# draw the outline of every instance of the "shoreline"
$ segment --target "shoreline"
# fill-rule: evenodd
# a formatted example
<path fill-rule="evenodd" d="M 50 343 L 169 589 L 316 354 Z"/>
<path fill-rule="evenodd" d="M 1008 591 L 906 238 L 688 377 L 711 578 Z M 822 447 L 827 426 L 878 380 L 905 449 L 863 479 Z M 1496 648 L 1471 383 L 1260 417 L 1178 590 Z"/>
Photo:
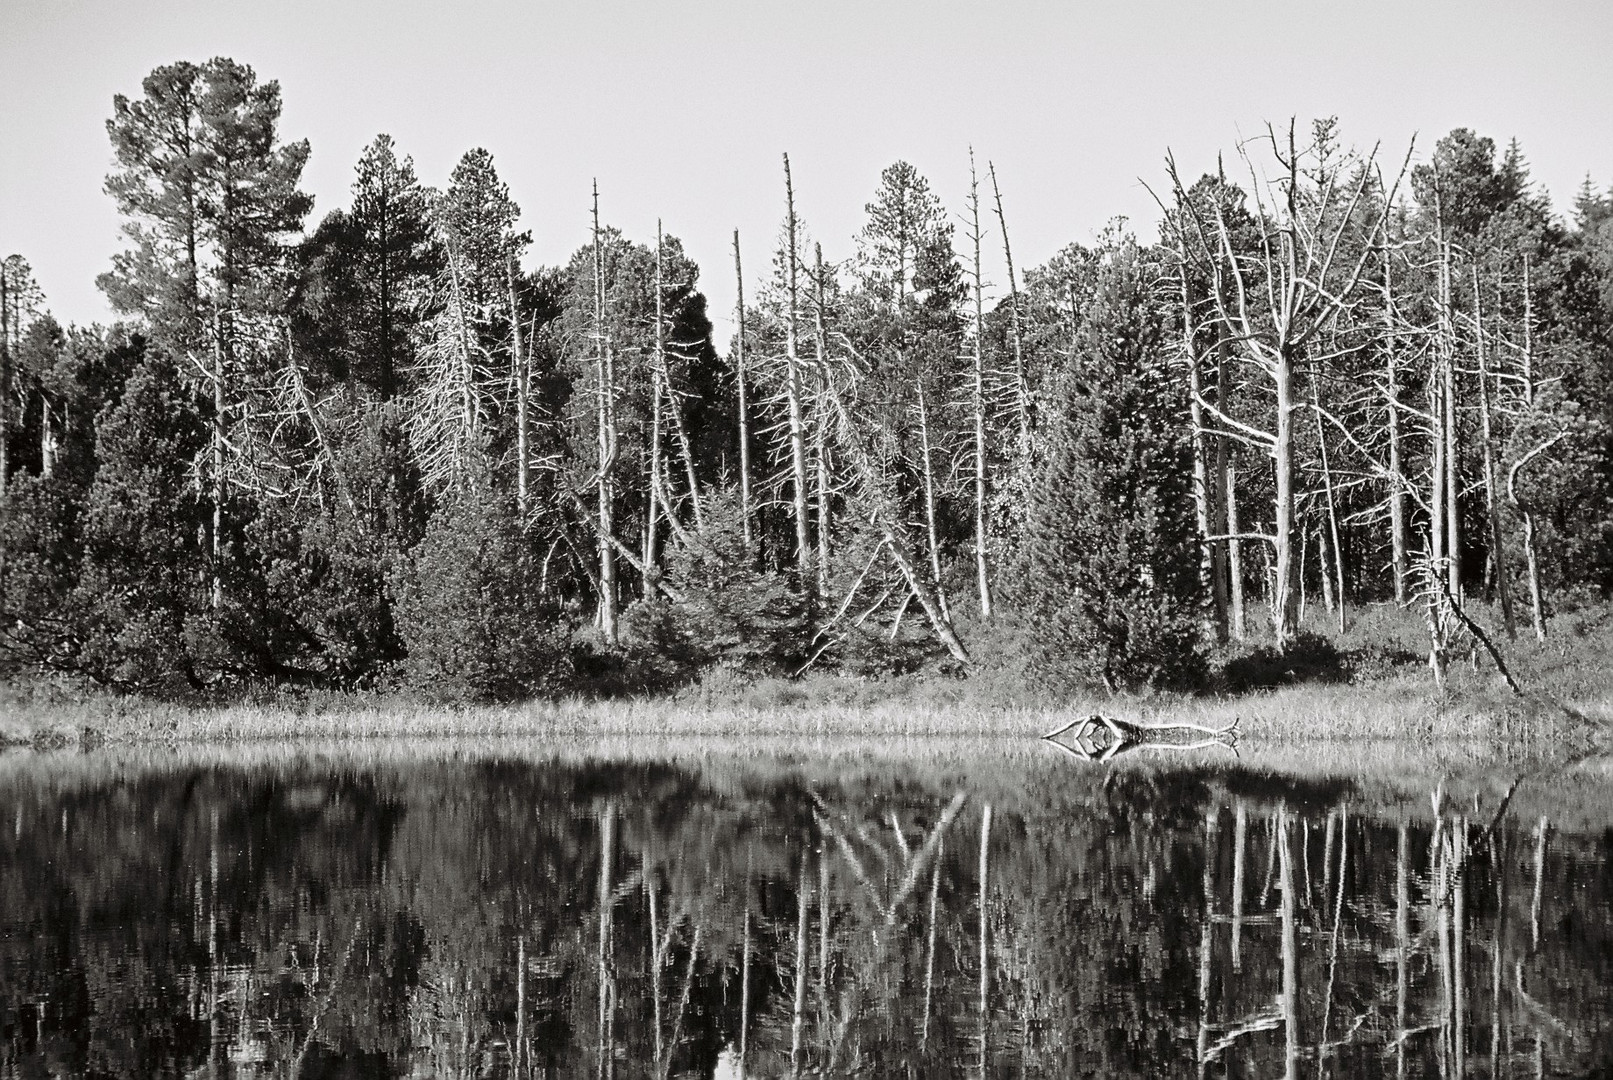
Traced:
<path fill-rule="evenodd" d="M 1306 684 L 1234 695 L 1089 695 L 1035 705 L 961 679 L 820 680 L 804 686 L 779 680 L 699 686 L 675 695 L 631 698 L 538 700 L 506 705 L 439 704 L 406 695 L 318 693 L 228 704 L 173 704 L 102 694 L 74 695 L 8 687 L 0 703 L 0 747 L 47 749 L 186 743 L 454 738 L 632 737 L 768 738 L 1038 737 L 1078 716 L 1093 713 L 1146 723 L 1188 722 L 1217 728 L 1237 718 L 1243 739 L 1270 745 L 1344 740 L 1467 741 L 1514 748 L 1602 741 L 1613 733 L 1613 699 L 1600 694 L 1559 700 L 1538 693 L 1515 698 L 1486 673 L 1466 673 L 1440 696 L 1423 676 L 1404 673 L 1358 683 Z"/>

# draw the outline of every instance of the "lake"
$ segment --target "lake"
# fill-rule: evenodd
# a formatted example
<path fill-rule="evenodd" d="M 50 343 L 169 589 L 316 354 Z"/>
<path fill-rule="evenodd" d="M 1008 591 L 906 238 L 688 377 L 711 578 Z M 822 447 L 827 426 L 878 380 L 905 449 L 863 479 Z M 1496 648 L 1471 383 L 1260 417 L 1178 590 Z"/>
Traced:
<path fill-rule="evenodd" d="M 0 755 L 0 1077 L 772 1077 L 791 1076 L 1414 1077 L 1602 1075 L 1613 1059 L 1613 776 L 1606 760 L 1503 759 L 1479 747 L 1366 745 L 1139 752 L 1096 765 L 1035 740 L 618 741 L 375 743 Z"/>

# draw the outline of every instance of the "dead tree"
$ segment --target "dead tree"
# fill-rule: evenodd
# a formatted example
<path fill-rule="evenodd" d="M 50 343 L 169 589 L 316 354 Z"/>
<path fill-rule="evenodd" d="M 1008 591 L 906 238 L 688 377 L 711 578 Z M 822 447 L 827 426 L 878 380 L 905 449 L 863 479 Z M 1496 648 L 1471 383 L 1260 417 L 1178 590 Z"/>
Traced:
<path fill-rule="evenodd" d="M 745 335 L 746 331 L 743 276 L 740 250 L 739 229 L 734 229 L 733 245 L 736 280 L 736 314 L 735 359 L 740 457 L 740 489 L 743 542 L 746 550 L 750 550 L 753 541 L 752 522 L 749 405 L 745 361 Z"/>
<path fill-rule="evenodd" d="M 971 354 L 973 373 L 971 406 L 973 425 L 974 548 L 979 602 L 982 617 L 988 619 L 994 615 L 988 564 L 986 530 L 988 457 L 985 376 L 983 349 L 983 280 L 981 262 L 981 245 L 982 233 L 979 215 L 979 193 L 972 149 L 970 155 L 969 236 L 972 246 L 972 271 L 973 327 L 971 337 Z"/>
<path fill-rule="evenodd" d="M 1018 452 L 1028 462 L 1032 455 L 1033 431 L 1029 389 L 1024 359 L 1020 305 L 1020 298 L 1000 191 L 993 163 L 988 162 L 988 173 L 992 182 L 995 208 L 1003 243 L 1010 295 L 1010 339 L 1013 355 L 1014 404 L 1018 426 L 1019 442 Z"/>
<path fill-rule="evenodd" d="M 593 238 L 594 306 L 593 332 L 595 351 L 597 446 L 597 516 L 599 575 L 599 624 L 606 641 L 613 646 L 619 639 L 617 604 L 617 574 L 613 516 L 615 496 L 613 472 L 618 446 L 615 412 L 615 375 L 611 341 L 605 325 L 605 276 L 598 206 L 597 180 L 593 192 Z"/>
<path fill-rule="evenodd" d="M 1214 487 L 1224 474 L 1218 469 L 1213 479 L 1206 441 L 1208 430 L 1203 403 L 1202 368 L 1196 339 L 1198 330 L 1188 276 L 1189 265 L 1184 237 L 1177 228 L 1177 264 L 1181 306 L 1183 359 L 1188 378 L 1193 457 L 1193 490 L 1200 543 L 1200 578 L 1206 594 L 1212 597 L 1211 627 L 1218 641 L 1226 641 L 1228 631 L 1224 549 L 1212 537 L 1227 530 L 1218 527 L 1219 508 L 1223 505 Z"/>
<path fill-rule="evenodd" d="M 808 486 L 798 340 L 798 272 L 799 264 L 798 241 L 799 223 L 795 210 L 792 178 L 788 154 L 783 157 L 787 201 L 785 265 L 786 297 L 785 325 L 786 363 L 785 387 L 788 407 L 790 451 L 793 483 L 792 501 L 797 547 L 797 569 L 803 583 L 807 582 L 810 569 L 810 548 L 807 500 Z"/>
<path fill-rule="evenodd" d="M 1240 360 L 1262 374 L 1270 386 L 1276 410 L 1270 431 L 1240 421 L 1201 397 L 1200 403 L 1225 429 L 1271 454 L 1274 475 L 1273 532 L 1261 536 L 1270 544 L 1275 563 L 1270 607 L 1274 636 L 1283 647 L 1291 643 L 1298 629 L 1300 569 L 1297 559 L 1296 482 L 1298 474 L 1293 413 L 1305 405 L 1297 392 L 1296 377 L 1317 336 L 1357 299 L 1372 249 L 1366 245 L 1356 257 L 1341 255 L 1341 248 L 1367 193 L 1376 147 L 1356 172 L 1356 179 L 1340 188 L 1341 164 L 1322 159 L 1314 187 L 1307 186 L 1301 168 L 1304 156 L 1318 157 L 1315 147 L 1300 151 L 1291 121 L 1284 146 L 1270 127 L 1266 136 L 1283 178 L 1262 183 L 1246 142 L 1238 147 L 1251 175 L 1261 244 L 1253 254 L 1235 251 L 1226 217 L 1217 201 L 1211 221 L 1187 195 L 1172 158 L 1167 165 L 1178 207 L 1182 209 L 1196 256 L 1217 286 L 1231 280 L 1230 298 L 1224 288 L 1212 288 L 1217 318 L 1228 326 Z M 1369 235 L 1378 231 L 1381 218 L 1371 222 Z M 1393 204 L 1393 188 L 1383 205 Z"/>
<path fill-rule="evenodd" d="M 1482 474 L 1490 551 L 1489 579 L 1499 598 L 1505 630 L 1509 638 L 1515 637 L 1516 629 L 1505 556 L 1496 486 L 1495 456 L 1492 427 L 1492 406 L 1489 387 L 1490 375 L 1477 268 L 1473 267 L 1472 274 L 1474 311 L 1473 315 L 1477 365 L 1477 383 L 1479 395 Z"/>

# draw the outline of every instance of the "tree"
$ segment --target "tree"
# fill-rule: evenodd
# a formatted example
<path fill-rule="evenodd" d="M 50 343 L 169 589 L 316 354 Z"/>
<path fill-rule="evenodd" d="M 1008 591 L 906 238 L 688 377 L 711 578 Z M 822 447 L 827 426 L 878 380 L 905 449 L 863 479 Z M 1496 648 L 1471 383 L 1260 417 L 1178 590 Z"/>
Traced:
<path fill-rule="evenodd" d="M 1165 319 L 1151 292 L 1158 270 L 1133 243 L 1111 254 L 1099 272 L 1095 292 L 1076 339 L 1074 360 L 1046 403 L 1041 429 L 1045 455 L 1032 496 L 1018 570 L 1018 598 L 1038 629 L 1028 642 L 1034 670 L 1054 686 L 1096 682 L 1110 689 L 1191 682 L 1204 671 L 1200 628 L 1204 603 L 1192 493 L 1192 447 L 1184 389 L 1170 368 Z"/>
<path fill-rule="evenodd" d="M 512 504 L 485 486 L 473 485 L 453 493 L 438 506 L 423 539 L 393 577 L 398 632 L 408 652 L 406 671 L 414 683 L 444 696 L 507 701 L 563 686 L 569 670 L 569 629 L 555 604 L 543 595 L 538 564 L 523 535 Z"/>
<path fill-rule="evenodd" d="M 143 82 L 144 98 L 135 101 L 118 94 L 107 127 L 118 169 L 107 176 L 106 188 L 126 220 L 122 230 L 130 243 L 98 281 L 117 310 L 145 317 L 162 344 L 180 350 L 201 348 L 212 315 L 231 321 L 270 307 L 285 257 L 284 237 L 299 230 L 313 199 L 296 188 L 310 150 L 307 141 L 276 145 L 281 102 L 278 82 L 259 83 L 253 69 L 222 57 L 199 65 L 184 61 L 155 69 Z"/>
<path fill-rule="evenodd" d="M 356 166 L 351 209 L 331 211 L 305 245 L 299 295 L 299 334 L 350 389 L 362 385 L 372 389 L 385 403 L 405 389 L 404 377 L 414 365 L 414 337 L 421 324 L 432 284 L 442 268 L 442 251 L 430 225 L 428 192 L 418 183 L 411 158 L 397 159 L 390 136 L 382 134 L 367 147 Z"/>
<path fill-rule="evenodd" d="M 83 565 L 74 601 L 83 619 L 75 634 L 82 642 L 78 666 L 100 681 L 123 688 L 165 691 L 202 687 L 208 672 L 196 661 L 212 647 L 198 618 L 205 610 L 202 558 L 193 541 L 206 512 L 189 474 L 191 461 L 206 444 L 206 428 L 196 397 L 186 390 L 172 361 L 153 351 L 128 382 L 121 400 L 101 421 L 97 435 L 97 470 L 85 513 Z"/>
<path fill-rule="evenodd" d="M 880 503 L 893 539 L 890 549 L 940 638 L 960 660 L 966 655 L 953 631 L 942 566 L 944 476 L 938 476 L 938 461 L 951 461 L 954 438 L 942 422 L 949 395 L 968 384 L 962 371 L 964 277 L 952 247 L 953 229 L 927 181 L 908 163 L 898 161 L 884 170 L 859 238 L 856 267 L 859 289 L 851 304 L 855 346 L 867 374 L 858 385 L 853 408 L 840 417 L 843 430 L 860 446 L 849 457 L 859 464 L 864 492 Z M 910 573 L 910 545 L 903 534 L 910 511 L 923 522 L 927 572 L 923 580 Z"/>
<path fill-rule="evenodd" d="M 1273 413 L 1268 429 L 1243 421 L 1201 398 L 1198 404 L 1228 432 L 1268 451 L 1273 463 L 1273 531 L 1264 537 L 1272 546 L 1275 569 L 1270 600 L 1273 631 L 1280 648 L 1288 648 L 1298 632 L 1300 567 L 1298 553 L 1301 530 L 1296 521 L 1299 470 L 1294 417 L 1305 405 L 1298 380 L 1305 361 L 1319 372 L 1332 357 L 1322 333 L 1357 300 L 1374 249 L 1366 243 L 1353 250 L 1342 241 L 1352 231 L 1371 238 L 1379 229 L 1375 219 L 1363 230 L 1355 215 L 1371 188 L 1376 151 L 1359 160 L 1337 151 L 1333 120 L 1315 123 L 1311 143 L 1301 148 L 1291 122 L 1285 140 L 1271 129 L 1264 138 L 1282 171 L 1282 180 L 1259 183 L 1247 144 L 1238 147 L 1255 180 L 1255 213 L 1261 241 L 1255 253 L 1237 250 L 1227 215 L 1217 199 L 1206 214 L 1186 193 L 1172 159 L 1168 167 L 1189 250 L 1214 285 L 1210 292 L 1215 320 L 1229 329 L 1237 358 L 1264 378 L 1271 390 Z M 1377 214 L 1386 214 L 1398 187 L 1398 176 Z"/>
<path fill-rule="evenodd" d="M 313 201 L 297 187 L 309 150 L 307 141 L 276 145 L 281 102 L 278 82 L 259 83 L 252 68 L 217 57 L 203 65 L 181 62 L 156 69 L 143 82 L 144 97 L 136 102 L 118 94 L 107 128 L 118 168 L 107 177 L 106 190 L 116 200 L 129 246 L 98 281 L 116 309 L 143 318 L 155 343 L 170 352 L 188 379 L 208 384 L 212 399 L 212 449 L 207 470 L 213 514 L 207 533 L 213 569 L 212 607 L 222 607 L 223 515 L 231 479 L 250 490 L 260 486 L 252 471 L 258 456 L 241 453 L 264 437 L 252 423 L 265 411 L 246 407 L 268 373 L 281 368 L 289 265 L 288 235 L 298 231 Z M 248 462 L 232 471 L 232 458 Z"/>

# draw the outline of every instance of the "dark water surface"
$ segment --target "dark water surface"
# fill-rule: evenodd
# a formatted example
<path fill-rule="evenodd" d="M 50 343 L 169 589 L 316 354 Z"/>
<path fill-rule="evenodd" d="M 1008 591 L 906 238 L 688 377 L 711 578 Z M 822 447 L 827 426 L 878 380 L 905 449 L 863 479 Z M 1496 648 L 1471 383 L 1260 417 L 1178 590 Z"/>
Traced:
<path fill-rule="evenodd" d="M 1081 763 L 1041 743 L 977 743 L 414 745 L 0 757 L 0 1077 L 220 1077 L 1137 1076 L 1604 1076 L 1613 1060 L 1613 775 L 1600 760 L 1509 767 L 1400 748 L 1132 757 L 1103 766 Z"/>

